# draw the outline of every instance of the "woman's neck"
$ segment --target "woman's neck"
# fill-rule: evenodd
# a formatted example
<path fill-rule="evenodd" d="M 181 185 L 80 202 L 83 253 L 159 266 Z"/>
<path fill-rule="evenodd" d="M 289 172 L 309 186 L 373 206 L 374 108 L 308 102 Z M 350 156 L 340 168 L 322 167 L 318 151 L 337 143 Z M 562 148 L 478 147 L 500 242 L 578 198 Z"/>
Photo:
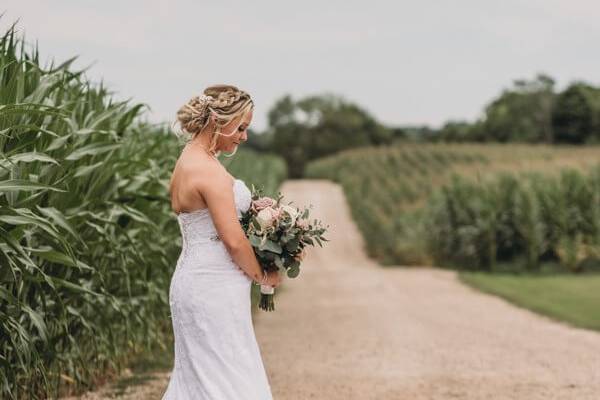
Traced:
<path fill-rule="evenodd" d="M 204 133 L 198 135 L 193 139 L 191 140 L 191 144 L 195 146 L 199 146 L 203 148 L 206 151 L 216 157 L 216 153 L 219 151 L 218 147 L 214 149 L 214 153 L 209 151 L 210 143 L 210 139 L 208 135 Z"/>

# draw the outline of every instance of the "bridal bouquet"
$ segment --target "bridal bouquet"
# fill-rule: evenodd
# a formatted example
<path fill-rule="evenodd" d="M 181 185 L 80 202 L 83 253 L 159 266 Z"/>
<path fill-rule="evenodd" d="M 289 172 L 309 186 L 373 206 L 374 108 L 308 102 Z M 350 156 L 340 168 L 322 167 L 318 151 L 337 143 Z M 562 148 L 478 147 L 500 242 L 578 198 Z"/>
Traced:
<path fill-rule="evenodd" d="M 277 199 L 262 196 L 262 189 L 256 189 L 252 184 L 252 200 L 251 205 L 247 211 L 243 212 L 240 221 L 244 230 L 265 273 L 269 271 L 275 271 L 280 268 L 285 270 L 289 278 L 294 278 L 298 276 L 300 271 L 300 264 L 305 255 L 305 247 L 309 245 L 314 246 L 316 241 L 322 248 L 322 241 L 329 241 L 322 236 L 326 230 L 318 220 L 309 221 L 309 208 L 301 210 L 290 204 L 282 204 L 283 195 L 279 194 Z M 273 298 L 274 288 L 268 285 L 261 285 L 261 297 L 258 308 L 268 311 L 274 311 L 274 303 Z"/>

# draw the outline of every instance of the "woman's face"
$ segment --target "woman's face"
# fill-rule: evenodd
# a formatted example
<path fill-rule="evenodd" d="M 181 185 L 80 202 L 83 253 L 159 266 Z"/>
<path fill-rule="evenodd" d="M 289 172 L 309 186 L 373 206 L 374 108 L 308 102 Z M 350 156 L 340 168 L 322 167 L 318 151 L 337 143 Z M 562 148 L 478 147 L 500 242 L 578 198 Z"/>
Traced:
<path fill-rule="evenodd" d="M 233 133 L 231 136 L 219 136 L 220 145 L 219 146 L 220 150 L 230 153 L 234 151 L 237 146 L 243 141 L 247 141 L 247 130 L 252 119 L 253 113 L 251 109 L 246 115 L 238 117 L 233 120 L 222 128 L 221 131 L 224 135 L 229 135 Z"/>

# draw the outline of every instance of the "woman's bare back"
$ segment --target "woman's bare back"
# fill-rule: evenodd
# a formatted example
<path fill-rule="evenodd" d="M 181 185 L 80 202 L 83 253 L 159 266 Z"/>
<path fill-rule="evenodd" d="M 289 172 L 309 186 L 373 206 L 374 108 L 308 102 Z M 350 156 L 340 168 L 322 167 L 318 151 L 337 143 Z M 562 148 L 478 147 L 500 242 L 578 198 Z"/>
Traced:
<path fill-rule="evenodd" d="M 171 200 L 171 207 L 176 214 L 195 211 L 207 208 L 207 204 L 199 190 L 197 190 L 196 182 L 208 179 L 228 179 L 232 184 L 234 179 L 217 159 L 212 157 L 203 150 L 189 148 L 187 144 L 182 151 L 174 167 L 170 181 L 170 187 L 169 191 Z"/>

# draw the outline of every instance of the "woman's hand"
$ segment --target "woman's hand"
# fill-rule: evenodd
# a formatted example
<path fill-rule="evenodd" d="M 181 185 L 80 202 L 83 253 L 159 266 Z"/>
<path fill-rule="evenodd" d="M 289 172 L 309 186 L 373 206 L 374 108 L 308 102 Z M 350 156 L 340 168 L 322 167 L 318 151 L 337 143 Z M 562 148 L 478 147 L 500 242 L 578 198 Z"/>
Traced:
<path fill-rule="evenodd" d="M 266 285 L 274 287 L 274 288 L 278 286 L 281 282 L 282 278 L 278 270 L 274 271 L 269 271 L 267 272 L 267 276 Z"/>

